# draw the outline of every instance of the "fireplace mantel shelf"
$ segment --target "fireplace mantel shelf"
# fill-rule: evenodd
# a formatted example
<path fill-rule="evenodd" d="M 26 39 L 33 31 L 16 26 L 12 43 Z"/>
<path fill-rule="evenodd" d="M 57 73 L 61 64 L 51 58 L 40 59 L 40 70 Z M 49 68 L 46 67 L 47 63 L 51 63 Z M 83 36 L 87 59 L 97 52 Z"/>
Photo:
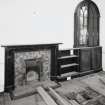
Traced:
<path fill-rule="evenodd" d="M 1 47 L 7 47 L 14 48 L 27 47 L 31 47 L 35 46 L 33 47 L 38 46 L 40 47 L 45 46 L 53 46 L 61 44 L 64 44 L 62 43 L 49 43 L 45 44 L 30 44 L 24 45 L 26 44 L 18 45 L 19 44 L 13 45 L 1 45 Z"/>

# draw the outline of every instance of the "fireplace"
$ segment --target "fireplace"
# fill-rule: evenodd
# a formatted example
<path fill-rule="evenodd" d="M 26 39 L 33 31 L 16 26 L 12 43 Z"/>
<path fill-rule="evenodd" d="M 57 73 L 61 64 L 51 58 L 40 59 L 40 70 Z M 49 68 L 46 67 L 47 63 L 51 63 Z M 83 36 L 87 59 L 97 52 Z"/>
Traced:
<path fill-rule="evenodd" d="M 42 68 L 43 64 L 42 58 L 38 58 L 36 59 L 27 59 L 25 60 L 26 68 L 26 77 L 25 75 L 26 79 L 25 77 L 26 81 L 26 84 L 32 82 L 33 81 L 37 82 L 42 80 L 41 77 L 43 77 L 44 73 L 43 75 L 43 66 Z"/>
<path fill-rule="evenodd" d="M 26 77 L 26 84 L 31 82 L 33 81 L 37 82 L 35 81 L 40 81 L 40 76 L 39 78 L 40 74 L 39 73 L 33 70 L 29 70 L 31 71 L 27 72 Z"/>
<path fill-rule="evenodd" d="M 19 52 L 15 52 L 14 57 L 14 64 L 15 76 L 14 80 L 15 78 L 15 88 L 17 88 L 25 84 L 29 83 L 33 81 L 44 81 L 50 79 L 49 77 L 51 76 L 49 75 L 51 70 L 50 66 L 51 62 L 51 51 L 48 49 L 43 49 L 45 50 L 35 51 L 31 51 Z"/>
<path fill-rule="evenodd" d="M 45 81 L 51 79 L 49 80 L 54 80 L 56 79 L 57 71 L 57 59 L 58 49 L 58 45 L 62 43 L 56 43 L 54 44 L 48 44 L 30 45 L 12 45 L 2 46 L 5 47 L 5 91 L 12 91 L 21 86 L 23 86 L 35 82 Z"/>

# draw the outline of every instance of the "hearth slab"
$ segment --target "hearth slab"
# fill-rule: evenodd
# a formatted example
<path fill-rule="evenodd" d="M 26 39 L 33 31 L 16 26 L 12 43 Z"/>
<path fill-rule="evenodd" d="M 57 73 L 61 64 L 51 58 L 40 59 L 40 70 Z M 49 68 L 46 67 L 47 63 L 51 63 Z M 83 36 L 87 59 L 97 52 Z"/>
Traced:
<path fill-rule="evenodd" d="M 17 99 L 28 96 L 32 95 L 36 93 L 37 93 L 36 90 L 37 87 L 40 86 L 44 87 L 46 90 L 48 86 L 49 87 L 56 88 L 61 86 L 57 83 L 53 81 L 49 81 L 51 80 L 47 81 L 46 81 L 34 83 L 32 85 L 28 85 L 22 86 L 14 90 L 11 95 L 11 98 L 15 100 L 16 99 Z"/>

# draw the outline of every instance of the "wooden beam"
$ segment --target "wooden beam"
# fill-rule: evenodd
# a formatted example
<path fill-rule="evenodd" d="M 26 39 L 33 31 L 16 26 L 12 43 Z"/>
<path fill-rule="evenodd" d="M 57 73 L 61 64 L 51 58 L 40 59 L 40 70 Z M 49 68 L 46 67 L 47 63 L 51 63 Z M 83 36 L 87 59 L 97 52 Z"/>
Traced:
<path fill-rule="evenodd" d="M 74 100 L 69 100 L 69 102 L 73 105 L 81 105 L 78 103 Z"/>
<path fill-rule="evenodd" d="M 56 92 L 51 88 L 49 86 L 48 88 L 52 96 L 57 100 L 60 105 L 73 105 L 67 101 Z"/>
<path fill-rule="evenodd" d="M 70 99 L 70 100 L 64 95 L 60 92 L 58 92 L 59 95 L 66 100 L 72 104 L 70 105 L 80 105 L 77 101 Z"/>
<path fill-rule="evenodd" d="M 35 94 L 35 102 L 36 104 L 34 105 L 46 105 L 46 103 L 44 102 L 39 94 Z"/>
<path fill-rule="evenodd" d="M 50 96 L 42 87 L 39 87 L 36 89 L 37 91 L 41 96 L 47 105 L 57 105 L 55 102 Z"/>

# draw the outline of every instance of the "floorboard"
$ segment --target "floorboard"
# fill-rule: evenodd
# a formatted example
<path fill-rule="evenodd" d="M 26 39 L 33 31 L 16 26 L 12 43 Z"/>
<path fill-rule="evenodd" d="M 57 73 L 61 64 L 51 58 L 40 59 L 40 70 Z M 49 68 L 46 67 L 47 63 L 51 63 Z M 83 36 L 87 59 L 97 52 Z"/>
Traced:
<path fill-rule="evenodd" d="M 53 99 L 51 97 L 42 87 L 38 87 L 37 90 L 37 91 L 41 96 L 47 105 L 57 105 Z"/>

